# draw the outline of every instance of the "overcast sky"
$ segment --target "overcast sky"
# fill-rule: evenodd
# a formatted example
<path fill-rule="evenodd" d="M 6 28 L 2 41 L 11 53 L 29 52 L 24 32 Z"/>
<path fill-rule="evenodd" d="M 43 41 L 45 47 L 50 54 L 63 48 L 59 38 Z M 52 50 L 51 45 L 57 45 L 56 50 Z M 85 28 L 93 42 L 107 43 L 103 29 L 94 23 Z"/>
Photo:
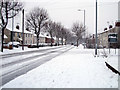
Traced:
<path fill-rule="evenodd" d="M 62 24 L 63 25 L 68 28 L 71 28 L 73 23 L 77 21 L 81 23 L 85 22 L 84 21 L 84 15 L 83 11 L 78 11 L 78 9 L 85 10 L 86 20 L 85 20 L 87 28 L 88 33 L 95 33 L 95 0 L 19 0 L 22 1 L 24 4 L 25 13 L 27 13 L 35 7 L 38 7 L 47 9 L 49 16 L 52 20 L 57 22 L 61 22 Z M 107 28 L 108 26 L 108 24 L 110 24 L 114 25 L 115 21 L 118 20 L 118 1 L 120 0 L 98 0 L 98 32 L 102 32 L 106 26 Z M 14 25 L 15 27 L 17 23 L 21 24 L 21 21 L 19 20 L 17 20 L 21 18 L 21 12 L 15 19 L 15 25 Z M 8 28 L 9 27 L 11 26 L 9 22 Z M 108 22 L 110 23 L 107 23 Z"/>

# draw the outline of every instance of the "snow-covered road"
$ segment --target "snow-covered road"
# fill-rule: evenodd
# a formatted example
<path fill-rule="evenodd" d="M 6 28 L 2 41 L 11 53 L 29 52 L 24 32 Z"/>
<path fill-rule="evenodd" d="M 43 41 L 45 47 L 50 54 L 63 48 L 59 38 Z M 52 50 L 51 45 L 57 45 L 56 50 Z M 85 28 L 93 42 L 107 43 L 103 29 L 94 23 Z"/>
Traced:
<path fill-rule="evenodd" d="M 99 53 L 99 57 L 94 57 L 94 49 L 83 49 L 83 47 L 81 44 L 79 47 L 75 47 L 69 51 L 59 56 L 54 58 L 48 62 L 47 62 L 36 68 L 28 72 L 27 73 L 16 78 L 3 86 L 3 88 L 118 88 L 118 75 L 114 73 L 106 67 L 105 62 L 105 61 L 109 61 L 118 69 L 116 64 L 118 64 L 118 54 L 113 54 L 113 53 L 106 58 L 102 56 Z M 99 52 L 103 51 L 104 50 L 99 50 Z M 114 63 L 112 63 L 113 61 L 114 59 Z"/>
<path fill-rule="evenodd" d="M 35 51 L 37 52 L 33 52 L 29 53 L 31 52 L 21 55 L 23 54 L 17 55 L 15 56 L 14 54 L 10 57 L 0 59 L 2 60 L 2 65 L 1 63 L 2 68 L 1 67 L 0 70 L 2 69 L 2 74 L 1 72 L 0 74 L 0 78 L 2 78 L 2 85 L 3 85 L 9 81 L 17 77 L 18 76 L 23 74 L 36 67 L 46 62 L 59 55 L 62 53 L 63 53 L 72 48 L 71 46 L 60 46 L 62 47 L 53 48 L 49 49 L 51 48 L 48 49 L 43 51 L 44 50 Z"/>

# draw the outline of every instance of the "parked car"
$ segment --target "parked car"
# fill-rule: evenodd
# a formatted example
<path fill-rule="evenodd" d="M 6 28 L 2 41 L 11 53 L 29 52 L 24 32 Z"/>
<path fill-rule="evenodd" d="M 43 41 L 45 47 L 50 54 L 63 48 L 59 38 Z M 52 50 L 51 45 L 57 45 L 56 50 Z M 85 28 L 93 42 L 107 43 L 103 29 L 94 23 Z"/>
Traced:
<path fill-rule="evenodd" d="M 20 44 L 19 42 L 10 42 L 7 44 L 12 45 L 13 43 L 13 47 L 14 47 L 18 48 Z"/>
<path fill-rule="evenodd" d="M 8 43 L 3 42 L 3 46 L 4 48 L 8 48 L 9 47 Z"/>
<path fill-rule="evenodd" d="M 75 43 L 74 46 L 77 46 L 77 43 Z M 79 47 L 79 44 L 78 45 Z"/>

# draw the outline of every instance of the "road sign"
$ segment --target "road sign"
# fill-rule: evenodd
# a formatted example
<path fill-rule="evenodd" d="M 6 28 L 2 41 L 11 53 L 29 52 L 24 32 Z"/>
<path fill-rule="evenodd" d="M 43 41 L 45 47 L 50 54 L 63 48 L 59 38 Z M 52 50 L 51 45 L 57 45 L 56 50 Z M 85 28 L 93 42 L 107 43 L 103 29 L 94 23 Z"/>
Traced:
<path fill-rule="evenodd" d="M 111 43 L 117 43 L 117 33 L 112 33 L 108 35 L 108 42 Z"/>

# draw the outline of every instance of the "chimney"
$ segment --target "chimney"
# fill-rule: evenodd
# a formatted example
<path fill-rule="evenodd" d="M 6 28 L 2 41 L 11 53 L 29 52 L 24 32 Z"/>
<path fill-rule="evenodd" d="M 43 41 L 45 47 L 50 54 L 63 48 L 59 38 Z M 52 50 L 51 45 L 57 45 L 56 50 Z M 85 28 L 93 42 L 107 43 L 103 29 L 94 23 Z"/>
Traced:
<path fill-rule="evenodd" d="M 19 25 L 17 25 L 16 28 L 17 29 L 19 30 Z"/>
<path fill-rule="evenodd" d="M 116 22 L 115 25 L 116 27 L 120 27 L 120 22 Z"/>
<path fill-rule="evenodd" d="M 104 28 L 104 31 L 108 30 L 106 29 L 108 28 Z"/>
<path fill-rule="evenodd" d="M 112 25 L 109 25 L 109 29 L 113 28 L 112 27 Z"/>

